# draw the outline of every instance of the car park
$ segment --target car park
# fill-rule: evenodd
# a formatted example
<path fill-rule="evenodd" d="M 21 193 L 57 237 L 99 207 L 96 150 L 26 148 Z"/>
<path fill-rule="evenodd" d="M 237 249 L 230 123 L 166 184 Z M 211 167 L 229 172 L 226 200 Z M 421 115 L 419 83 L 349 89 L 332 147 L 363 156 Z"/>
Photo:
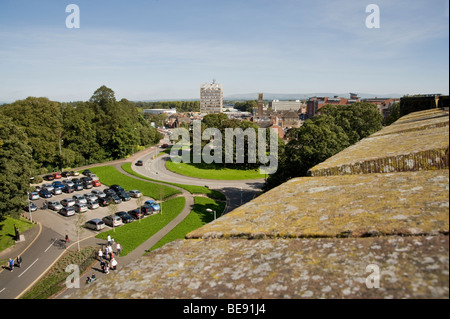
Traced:
<path fill-rule="evenodd" d="M 77 194 L 75 195 L 73 195 L 72 198 L 73 199 L 77 202 L 75 203 L 86 204 L 87 204 L 87 200 L 86 199 L 83 195 Z"/>
<path fill-rule="evenodd" d="M 128 193 L 131 197 L 136 198 L 141 197 L 142 195 L 142 193 L 138 190 L 130 190 Z"/>
<path fill-rule="evenodd" d="M 115 227 L 123 225 L 122 219 L 119 216 L 115 215 L 108 215 L 102 219 L 106 225 L 113 227 Z"/>
<path fill-rule="evenodd" d="M 87 204 L 77 203 L 73 206 L 75 210 L 78 213 L 87 212 L 88 210 L 88 206 Z"/>
<path fill-rule="evenodd" d="M 52 196 L 51 192 L 45 189 L 41 189 L 39 192 L 39 196 L 42 198 L 51 198 Z"/>
<path fill-rule="evenodd" d="M 126 212 L 125 211 L 121 211 L 115 214 L 118 216 L 122 219 L 122 221 L 124 224 L 129 223 L 135 220 L 134 219 L 134 218 Z"/>
<path fill-rule="evenodd" d="M 76 201 L 72 198 L 67 198 L 60 201 L 60 203 L 65 207 L 73 207 L 71 206 L 75 205 Z"/>
<path fill-rule="evenodd" d="M 58 212 L 62 215 L 67 217 L 70 216 L 75 215 L 75 211 L 73 207 L 65 207 L 63 208 Z"/>
<path fill-rule="evenodd" d="M 48 204 L 48 209 L 55 210 L 53 211 L 58 211 L 63 208 L 63 206 L 60 202 L 53 200 L 49 201 L 48 200 L 47 206 Z"/>
<path fill-rule="evenodd" d="M 104 228 L 105 227 L 105 223 L 101 220 L 96 218 L 90 220 L 85 223 L 85 227 L 90 229 L 98 231 Z"/>

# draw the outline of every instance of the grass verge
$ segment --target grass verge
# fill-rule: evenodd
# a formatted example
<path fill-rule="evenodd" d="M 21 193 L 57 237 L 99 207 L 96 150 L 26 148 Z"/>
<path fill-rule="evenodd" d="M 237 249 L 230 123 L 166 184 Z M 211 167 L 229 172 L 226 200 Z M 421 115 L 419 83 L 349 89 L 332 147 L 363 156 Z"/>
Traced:
<path fill-rule="evenodd" d="M 214 213 L 205 211 L 209 208 L 214 211 L 215 209 L 218 218 L 221 215 L 225 208 L 225 203 L 221 202 L 217 202 L 212 199 L 208 198 L 200 197 L 194 197 L 194 207 L 188 216 L 157 243 L 152 247 L 151 246 L 150 251 L 154 250 L 161 247 L 166 244 L 177 239 L 181 239 L 185 238 L 185 235 L 190 232 L 214 220 Z"/>
<path fill-rule="evenodd" d="M 156 181 L 162 183 L 179 187 L 184 189 L 192 194 L 202 194 L 206 195 L 211 198 L 222 200 L 227 200 L 224 194 L 216 190 L 212 190 L 207 187 L 203 186 L 187 185 L 167 182 L 159 181 L 152 179 L 137 173 L 133 171 L 131 167 L 132 163 L 126 163 L 122 165 L 122 169 L 128 173 L 134 176 L 145 179 L 151 181 Z"/>
<path fill-rule="evenodd" d="M 96 238 L 107 239 L 107 235 L 111 235 L 115 242 L 120 242 L 122 249 L 121 256 L 125 256 L 147 240 L 165 226 L 179 214 L 183 209 L 185 205 L 185 197 L 178 197 L 166 201 L 162 203 L 162 213 L 158 213 L 144 218 L 144 219 L 127 224 L 121 226 L 101 233 L 96 236 Z"/>
<path fill-rule="evenodd" d="M 175 173 L 187 176 L 206 179 L 221 180 L 236 180 L 259 179 L 264 178 L 264 174 L 260 174 L 258 169 L 249 170 L 239 169 L 224 168 L 220 165 L 214 164 L 208 164 L 202 163 L 198 164 L 194 163 L 177 163 L 170 161 L 166 161 L 166 168 Z"/>
<path fill-rule="evenodd" d="M 18 226 L 19 231 L 21 234 L 25 231 L 35 226 L 36 225 L 32 223 L 23 218 L 16 219 L 8 216 L 4 220 L 0 222 L 0 252 L 11 246 L 15 245 L 14 236 L 15 234 L 14 225 Z"/>

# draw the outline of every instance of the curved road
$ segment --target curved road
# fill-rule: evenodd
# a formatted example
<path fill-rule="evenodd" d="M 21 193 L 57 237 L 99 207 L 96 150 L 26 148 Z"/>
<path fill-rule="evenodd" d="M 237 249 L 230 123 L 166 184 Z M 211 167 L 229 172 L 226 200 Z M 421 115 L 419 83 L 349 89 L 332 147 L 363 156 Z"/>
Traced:
<path fill-rule="evenodd" d="M 0 269 L 0 299 L 18 298 L 30 285 L 38 280 L 66 250 L 61 240 L 68 229 L 54 229 L 67 227 L 52 225 L 49 221 L 43 220 L 38 225 L 30 239 L 9 253 L 5 251 L 4 255 L 12 253 L 12 258 L 20 253 L 24 260 L 22 268 L 16 268 L 12 274 L 5 268 Z M 263 184 L 263 179 L 257 180 L 213 180 L 201 179 L 179 175 L 166 169 L 165 162 L 170 159 L 168 155 L 155 156 L 162 150 L 158 147 L 152 147 L 135 154 L 129 158 L 106 163 L 101 163 L 77 169 L 80 170 L 94 166 L 113 165 L 126 174 L 121 168 L 122 163 L 140 160 L 144 162 L 143 166 L 132 165 L 133 170 L 142 175 L 156 180 L 189 185 L 205 186 L 223 192 L 227 199 L 227 208 L 224 213 L 228 212 L 254 198 L 259 192 Z M 182 190 L 182 194 L 186 199 L 185 209 L 178 217 L 143 244 L 122 259 L 119 263 L 123 265 L 139 257 L 149 248 L 180 222 L 192 210 L 193 202 L 193 196 L 182 188 L 173 187 Z M 94 240 L 94 244 L 98 244 L 91 234 L 79 240 Z M 67 291 L 57 298 L 66 297 L 72 293 Z M 167 142 L 165 138 L 161 143 Z M 71 246 L 76 245 L 72 241 Z M 140 178 L 130 175 L 135 178 Z"/>

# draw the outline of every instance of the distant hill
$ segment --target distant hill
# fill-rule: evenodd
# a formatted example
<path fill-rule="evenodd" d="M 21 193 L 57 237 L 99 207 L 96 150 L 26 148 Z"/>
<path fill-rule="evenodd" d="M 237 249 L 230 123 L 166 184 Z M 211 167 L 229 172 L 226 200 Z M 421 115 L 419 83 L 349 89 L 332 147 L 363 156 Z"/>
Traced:
<path fill-rule="evenodd" d="M 291 94 L 271 93 L 263 93 L 263 98 L 266 100 L 271 100 L 275 99 L 282 100 L 303 100 L 303 99 L 316 96 L 321 97 L 332 97 L 337 96 L 347 98 L 349 98 L 349 93 L 295 93 Z M 224 96 L 224 100 L 256 100 L 258 97 L 258 93 L 247 93 L 245 94 L 232 94 Z M 379 94 L 361 93 L 357 93 L 358 97 L 363 98 L 372 98 L 376 97 L 381 98 L 399 98 L 404 95 L 395 93 L 391 94 Z"/>

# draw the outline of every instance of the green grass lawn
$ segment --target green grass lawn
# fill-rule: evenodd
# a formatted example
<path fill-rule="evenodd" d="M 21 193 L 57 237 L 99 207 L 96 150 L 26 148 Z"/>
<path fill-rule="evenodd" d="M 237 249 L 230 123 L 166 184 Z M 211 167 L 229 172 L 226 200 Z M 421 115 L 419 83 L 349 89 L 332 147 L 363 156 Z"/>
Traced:
<path fill-rule="evenodd" d="M 109 186 L 114 184 L 118 184 L 128 191 L 133 189 L 137 189 L 141 191 L 144 195 L 159 200 L 161 194 L 163 199 L 167 198 L 176 194 L 181 194 L 180 191 L 168 186 L 157 184 L 136 179 L 125 175 L 119 172 L 115 167 L 111 166 L 92 167 L 90 170 L 97 175 L 102 183 Z"/>
<path fill-rule="evenodd" d="M 32 223 L 23 218 L 17 219 L 10 217 L 6 217 L 0 224 L 0 252 L 7 248 L 15 244 L 14 238 L 13 236 L 15 235 L 14 224 L 18 227 L 20 235 L 21 234 L 28 229 L 30 229 L 36 225 Z"/>
<path fill-rule="evenodd" d="M 186 190 L 192 194 L 204 194 L 212 198 L 222 200 L 226 200 L 226 198 L 224 194 L 218 191 L 209 189 L 208 187 L 202 186 L 188 185 L 173 183 L 159 181 L 162 183 L 175 186 L 182 188 Z M 132 175 L 151 181 L 158 181 L 139 174 L 134 171 L 133 171 L 131 167 L 132 163 L 126 163 L 122 165 L 122 169 Z"/>
<path fill-rule="evenodd" d="M 122 251 L 121 256 L 125 256 L 155 234 L 177 216 L 183 209 L 185 205 L 185 197 L 178 197 L 166 201 L 161 204 L 162 208 L 162 213 L 148 216 L 140 220 L 137 220 L 133 222 L 101 233 L 96 236 L 97 238 L 106 239 L 109 234 L 115 241 L 120 243 L 122 247 Z"/>
<path fill-rule="evenodd" d="M 259 169 L 255 169 L 251 170 L 224 168 L 222 164 L 209 164 L 201 163 L 197 164 L 193 163 L 175 163 L 170 160 L 166 162 L 166 167 L 171 171 L 182 175 L 206 179 L 221 180 L 235 180 L 258 179 L 264 178 L 265 175 L 259 173 Z"/>
<path fill-rule="evenodd" d="M 217 202 L 212 199 L 208 198 L 200 197 L 194 197 L 194 208 L 187 217 L 150 249 L 150 251 L 154 250 L 168 243 L 177 239 L 181 239 L 185 238 L 185 235 L 190 232 L 214 220 L 214 212 L 207 212 L 206 209 L 209 208 L 216 211 L 216 218 L 220 216 L 225 208 L 225 203 L 221 202 Z"/>

